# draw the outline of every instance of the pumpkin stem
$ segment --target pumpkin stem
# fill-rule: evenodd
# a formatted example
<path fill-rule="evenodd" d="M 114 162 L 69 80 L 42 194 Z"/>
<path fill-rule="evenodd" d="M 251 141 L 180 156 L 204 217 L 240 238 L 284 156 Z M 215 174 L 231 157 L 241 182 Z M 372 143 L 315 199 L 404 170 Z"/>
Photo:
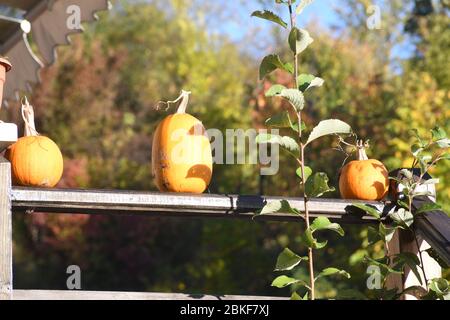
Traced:
<path fill-rule="evenodd" d="M 179 114 L 184 114 L 186 111 L 187 106 L 189 101 L 189 97 L 191 93 L 190 91 L 181 90 L 181 95 L 174 101 L 179 101 L 181 98 L 181 102 L 178 108 L 176 113 Z"/>
<path fill-rule="evenodd" d="M 367 146 L 362 140 L 358 140 L 356 143 L 356 146 L 358 150 L 358 154 L 357 159 L 360 160 L 368 160 L 368 157 L 365 150 Z"/>
<path fill-rule="evenodd" d="M 30 105 L 26 96 L 22 99 L 21 104 L 22 105 L 21 110 L 23 120 L 25 124 L 24 127 L 24 136 L 35 136 L 39 135 L 35 127 L 34 115 L 34 111 L 32 106 Z"/>

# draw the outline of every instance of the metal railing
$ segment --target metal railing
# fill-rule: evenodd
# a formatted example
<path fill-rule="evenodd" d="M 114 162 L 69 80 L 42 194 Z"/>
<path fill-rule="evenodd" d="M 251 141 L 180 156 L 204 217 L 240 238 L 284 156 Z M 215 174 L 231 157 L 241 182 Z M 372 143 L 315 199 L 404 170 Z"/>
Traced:
<path fill-rule="evenodd" d="M 104 292 L 80 291 L 26 290 L 13 290 L 12 237 L 12 214 L 40 212 L 74 214 L 124 214 L 131 215 L 191 217 L 206 218 L 250 219 L 269 201 L 281 199 L 276 197 L 233 195 L 224 195 L 204 194 L 200 195 L 114 190 L 46 189 L 11 187 L 10 164 L 0 156 L 0 299 L 192 299 L 277 299 L 273 297 L 267 297 L 196 295 L 156 293 Z M 434 211 L 421 216 L 415 225 L 423 245 L 431 245 L 447 263 L 450 263 L 450 220 L 444 212 Z M 344 224 L 365 224 L 376 223 L 375 219 L 352 206 L 355 201 L 335 199 L 311 199 L 309 205 L 311 216 L 324 216 Z M 389 246 L 399 252 L 406 251 L 418 253 L 414 246 L 410 245 L 411 240 L 396 235 L 392 241 L 397 243 Z M 280 221 L 299 221 L 300 217 L 285 213 L 263 215 L 257 219 Z M 389 202 L 362 202 L 374 206 L 385 215 L 395 207 Z M 426 270 L 432 276 L 440 273 L 440 267 L 430 258 L 426 263 Z M 304 201 L 299 198 L 289 198 L 290 205 L 302 210 Z M 396 284 L 404 285 L 413 278 L 407 274 L 395 280 Z M 426 199 L 416 200 L 415 206 L 420 208 L 420 201 L 430 201 Z"/>

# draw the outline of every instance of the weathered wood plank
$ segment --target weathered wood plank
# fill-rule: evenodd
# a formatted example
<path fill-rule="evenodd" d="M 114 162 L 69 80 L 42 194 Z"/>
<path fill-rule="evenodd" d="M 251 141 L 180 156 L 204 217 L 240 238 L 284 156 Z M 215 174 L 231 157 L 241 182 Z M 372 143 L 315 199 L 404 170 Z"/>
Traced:
<path fill-rule="evenodd" d="M 0 156 L 0 300 L 6 300 L 11 299 L 12 293 L 12 226 L 11 203 L 10 198 L 11 188 L 10 163 Z"/>
<path fill-rule="evenodd" d="M 20 188 L 13 187 L 12 194 L 13 211 L 35 211 L 53 213 L 113 214 L 156 215 L 170 216 L 195 217 L 250 218 L 268 202 L 283 199 L 279 197 L 231 195 L 200 194 L 202 195 L 128 191 L 48 189 Z M 344 223 L 362 223 L 374 221 L 374 219 L 351 206 L 356 201 L 329 199 L 310 199 L 310 212 L 312 216 L 324 215 L 333 220 L 339 220 Z M 262 216 L 257 219 L 264 219 L 284 221 L 297 220 L 301 218 L 288 213 L 278 213 Z M 298 198 L 287 198 L 292 206 L 302 211 L 304 207 L 302 199 Z M 390 211 L 390 205 L 379 202 L 368 202 L 384 212 Z"/>
<path fill-rule="evenodd" d="M 13 290 L 13 300 L 287 300 L 290 298 L 282 297 L 253 296 L 233 295 L 219 295 L 197 294 L 165 293 L 130 292 L 98 291 L 65 290 L 64 290 Z"/>

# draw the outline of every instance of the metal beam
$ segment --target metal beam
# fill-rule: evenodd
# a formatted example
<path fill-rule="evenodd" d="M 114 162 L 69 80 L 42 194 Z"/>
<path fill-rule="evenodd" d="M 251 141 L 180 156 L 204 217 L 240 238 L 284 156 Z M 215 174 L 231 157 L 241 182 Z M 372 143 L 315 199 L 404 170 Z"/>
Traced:
<path fill-rule="evenodd" d="M 284 199 L 288 200 L 292 206 L 302 211 L 304 208 L 303 199 L 297 198 L 233 195 L 201 194 L 202 195 L 169 193 L 105 190 L 40 189 L 13 187 L 12 192 L 12 203 L 14 212 L 34 211 L 52 213 L 108 214 L 145 215 L 154 215 L 188 217 L 252 218 L 255 212 L 259 211 L 267 202 Z M 311 199 L 309 205 L 311 216 L 324 216 L 345 223 L 360 223 L 375 222 L 374 218 L 365 214 L 351 204 L 360 201 L 329 199 Z M 286 221 L 302 219 L 289 213 L 278 213 L 261 216 L 256 219 Z M 365 202 L 386 213 L 391 209 L 391 205 L 378 202 Z"/>
<path fill-rule="evenodd" d="M 199 294 L 164 293 L 138 292 L 96 291 L 67 290 L 13 290 L 13 300 L 287 300 L 290 298 L 282 297 L 255 296 L 233 295 L 221 295 Z"/>

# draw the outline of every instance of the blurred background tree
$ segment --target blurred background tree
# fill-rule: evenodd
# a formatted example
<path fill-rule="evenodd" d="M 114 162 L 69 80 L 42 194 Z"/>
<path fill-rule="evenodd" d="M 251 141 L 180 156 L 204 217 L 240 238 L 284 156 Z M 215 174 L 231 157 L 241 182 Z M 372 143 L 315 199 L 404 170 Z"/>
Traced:
<path fill-rule="evenodd" d="M 277 72 L 264 83 L 257 82 L 259 58 L 274 47 L 283 55 L 288 55 L 284 36 L 265 28 L 271 36 L 266 36 L 255 21 L 242 20 L 262 4 L 272 4 L 272 0 L 236 1 L 173 0 L 168 2 L 152 1 L 117 1 L 112 12 L 102 14 L 98 23 L 89 26 L 83 35 L 74 37 L 71 47 L 58 48 L 58 63 L 42 72 L 42 83 L 36 87 L 32 98 L 40 131 L 59 143 L 65 157 L 65 173 L 59 187 L 105 188 L 156 190 L 151 177 L 150 162 L 151 138 L 157 124 L 168 112 L 154 109 L 157 101 L 175 98 L 182 88 L 193 91 L 189 112 L 201 119 L 207 128 L 262 128 L 267 115 L 284 106 L 278 100 L 265 98 L 263 93 L 273 80 L 289 83 L 289 76 Z M 67 265 L 76 264 L 82 268 L 82 287 L 87 290 L 135 290 L 225 294 L 281 294 L 269 286 L 275 259 L 282 246 L 298 246 L 297 227 L 289 224 L 217 220 L 212 221 L 130 217 L 72 216 L 36 214 L 14 216 L 15 288 L 64 288 Z M 335 23 L 327 27 L 312 19 L 304 22 L 316 41 L 302 58 L 300 71 L 315 74 L 325 79 L 325 86 L 313 92 L 306 121 L 312 125 L 325 116 L 343 119 L 362 137 L 371 140 L 370 156 L 380 159 L 391 169 L 409 165 L 409 130 L 416 127 L 422 135 L 436 124 L 449 129 L 450 110 L 449 73 L 450 38 L 449 1 L 385 1 L 335 0 Z M 347 236 L 342 240 L 330 235 L 331 246 L 325 251 L 318 251 L 317 268 L 331 263 L 352 272 L 352 281 L 322 282 L 319 288 L 319 297 L 332 297 L 346 289 L 365 289 L 365 266 L 360 262 L 365 254 L 377 255 L 381 247 L 367 250 L 367 231 L 358 226 L 346 226 Z M 296 185 L 285 155 L 281 155 L 280 173 L 276 176 L 260 177 L 258 167 L 249 165 L 215 165 L 210 192 L 296 196 Z M 309 160 L 314 170 L 325 170 L 336 181 L 344 155 L 332 149 L 334 141 L 329 140 L 330 149 L 316 144 Z M 366 25 L 368 6 L 375 3 L 381 7 L 381 29 L 369 30 Z M 441 203 L 450 210 L 450 182 L 443 180 L 438 191 Z M 441 166 L 435 176 L 450 177 L 450 163 Z M 4 116 L 17 121 L 17 105 Z"/>

